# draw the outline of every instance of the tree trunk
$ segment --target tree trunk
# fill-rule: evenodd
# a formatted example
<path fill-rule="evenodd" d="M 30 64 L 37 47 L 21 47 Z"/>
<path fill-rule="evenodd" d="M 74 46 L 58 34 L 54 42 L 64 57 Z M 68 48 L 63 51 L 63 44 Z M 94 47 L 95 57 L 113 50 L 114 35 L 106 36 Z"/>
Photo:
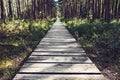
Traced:
<path fill-rule="evenodd" d="M 114 5 L 115 1 L 111 1 L 111 8 L 112 6 L 111 13 L 111 18 L 114 19 Z"/>
<path fill-rule="evenodd" d="M 118 11 L 118 19 L 120 22 L 120 2 L 119 0 Z"/>
<path fill-rule="evenodd" d="M 104 11 L 105 13 L 104 9 L 105 5 L 103 0 L 102 2 L 102 8 L 101 17 L 103 20 L 104 16 Z"/>
<path fill-rule="evenodd" d="M 11 0 L 8 0 L 9 9 L 9 13 L 8 15 L 11 19 L 13 16 L 11 4 Z"/>
<path fill-rule="evenodd" d="M 87 13 L 88 16 L 87 17 L 89 18 L 90 6 L 90 0 L 88 0 L 88 4 L 87 9 L 88 10 Z"/>
<path fill-rule="evenodd" d="M 36 9 L 35 11 L 36 7 L 36 0 L 32 0 L 32 10 L 33 14 L 32 12 L 33 16 L 33 19 L 36 19 L 36 14 L 35 16 Z"/>
<path fill-rule="evenodd" d="M 117 8 L 118 4 L 118 0 L 116 0 L 115 5 L 114 16 L 116 18 L 117 18 L 117 14 L 118 6 Z"/>
<path fill-rule="evenodd" d="M 21 11 L 20 4 L 20 0 L 17 0 L 17 15 L 19 19 L 21 16 Z"/>
<path fill-rule="evenodd" d="M 95 9 L 94 4 L 94 0 L 92 0 L 92 18 L 94 21 L 95 17 Z"/>
<path fill-rule="evenodd" d="M 105 0 L 105 6 L 106 4 L 105 9 L 105 21 L 109 23 L 110 21 L 110 0 Z"/>
<path fill-rule="evenodd" d="M 100 15 L 101 9 L 101 0 L 98 0 L 98 7 L 97 18 L 100 19 Z"/>
<path fill-rule="evenodd" d="M 0 18 L 3 19 L 4 19 L 4 5 L 3 7 L 4 3 L 3 5 L 3 0 L 0 0 L 0 8 L 1 16 L 0 14 L 1 17 Z"/>

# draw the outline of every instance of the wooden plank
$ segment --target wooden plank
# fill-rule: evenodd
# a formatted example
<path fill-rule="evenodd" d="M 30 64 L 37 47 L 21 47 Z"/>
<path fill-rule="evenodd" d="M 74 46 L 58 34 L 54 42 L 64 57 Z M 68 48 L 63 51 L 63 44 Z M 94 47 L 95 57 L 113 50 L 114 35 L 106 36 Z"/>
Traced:
<path fill-rule="evenodd" d="M 68 41 L 70 40 L 74 40 L 76 39 L 69 38 L 65 39 L 67 38 L 48 38 L 46 37 L 42 40 L 49 40 L 62 41 L 66 41 L 64 40 Z"/>
<path fill-rule="evenodd" d="M 38 45 L 46 45 L 50 46 L 48 45 L 60 46 L 60 45 L 63 46 L 67 45 L 70 46 L 76 45 L 77 46 L 79 44 L 75 43 L 69 43 L 71 42 L 66 43 L 62 42 L 64 43 L 53 43 L 47 42 L 45 43 L 41 43 Z"/>
<path fill-rule="evenodd" d="M 26 62 L 72 62 L 85 63 L 92 63 L 92 62 L 88 57 L 84 56 L 30 56 Z"/>
<path fill-rule="evenodd" d="M 45 50 L 50 49 L 69 49 L 67 48 L 71 49 L 75 49 L 77 47 L 79 49 L 82 47 L 78 46 L 52 46 L 54 45 L 50 46 L 44 46 L 38 45 L 37 48 L 43 49 L 47 49 Z"/>
<path fill-rule="evenodd" d="M 64 52 L 86 52 L 81 48 L 79 49 L 75 48 L 74 50 L 74 48 L 68 49 L 70 48 L 62 49 L 54 49 L 48 48 L 50 49 L 46 48 L 48 49 L 44 48 L 37 48 L 33 51 L 51 51 Z"/>
<path fill-rule="evenodd" d="M 43 74 L 17 74 L 15 78 L 13 79 L 16 80 L 109 80 L 107 79 L 102 75 L 97 75 L 93 74 L 89 75 L 85 74 L 79 75 L 73 75 L 75 74 L 71 75 L 65 75 L 67 74 L 59 75 L 55 75 L 47 74 L 49 75 L 45 74 L 47 75 Z"/>
<path fill-rule="evenodd" d="M 39 48 L 37 47 L 42 48 L 53 48 L 51 49 L 60 48 L 60 49 L 67 48 L 83 48 L 81 46 L 77 45 L 49 45 L 51 46 L 46 45 L 42 46 L 40 44 L 36 47 Z"/>
<path fill-rule="evenodd" d="M 22 68 L 21 68 L 19 72 L 35 73 L 101 73 L 96 67 L 94 64 L 59 64 L 61 63 L 56 64 L 52 63 L 54 64 L 49 64 L 45 63 L 47 64 L 44 64 L 40 63 L 42 64 L 38 63 L 27 63 L 25 64 L 24 64 Z"/>
<path fill-rule="evenodd" d="M 86 55 L 86 53 L 84 52 L 75 53 L 71 53 L 63 52 L 64 53 L 60 52 L 44 52 L 38 51 L 36 52 L 32 52 L 31 56 L 34 55 L 39 55 L 37 56 L 44 55 L 59 55 L 57 56 L 62 55 L 78 55 L 78 56 L 82 55 Z"/>
<path fill-rule="evenodd" d="M 63 46 L 70 45 L 74 45 L 78 46 L 79 45 L 75 42 L 64 42 L 60 41 L 62 42 L 42 42 L 39 44 L 49 44 L 47 45 L 52 44 L 54 46 L 65 45 Z"/>

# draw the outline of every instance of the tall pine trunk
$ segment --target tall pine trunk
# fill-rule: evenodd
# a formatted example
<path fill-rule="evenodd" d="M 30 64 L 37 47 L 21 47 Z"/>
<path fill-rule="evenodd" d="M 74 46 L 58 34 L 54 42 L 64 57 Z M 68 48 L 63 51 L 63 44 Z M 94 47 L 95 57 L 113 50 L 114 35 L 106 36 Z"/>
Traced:
<path fill-rule="evenodd" d="M 98 7 L 97 18 L 100 19 L 100 15 L 101 9 L 101 0 L 98 0 Z"/>
<path fill-rule="evenodd" d="M 110 21 L 110 0 L 105 0 L 105 21 L 109 23 Z"/>
<path fill-rule="evenodd" d="M 93 0 L 92 1 L 92 18 L 94 21 L 95 17 L 95 6 L 94 8 L 95 4 L 94 6 L 95 1 Z"/>
<path fill-rule="evenodd" d="M 21 11 L 20 4 L 20 0 L 17 0 L 17 15 L 19 19 L 21 16 Z"/>
<path fill-rule="evenodd" d="M 11 19 L 13 16 L 11 3 L 11 0 L 8 0 L 9 10 L 9 14 L 8 15 Z"/>
<path fill-rule="evenodd" d="M 32 12 L 33 18 L 34 19 L 36 19 L 36 14 L 35 16 L 36 9 L 35 11 L 36 7 L 36 0 L 32 0 L 32 10 L 33 14 Z"/>
<path fill-rule="evenodd" d="M 111 11 L 111 19 L 114 19 L 114 5 L 115 1 L 111 1 L 111 8 L 112 6 Z"/>
<path fill-rule="evenodd" d="M 3 19 L 4 19 L 4 5 L 3 7 L 4 3 L 3 5 L 3 0 L 0 0 L 0 8 L 1 16 L 0 14 L 1 17 L 0 18 Z"/>
<path fill-rule="evenodd" d="M 118 19 L 120 22 L 120 2 L 119 0 L 118 11 Z"/>
<path fill-rule="evenodd" d="M 117 8 L 118 4 L 118 0 L 116 0 L 115 5 L 114 16 L 116 18 L 117 18 L 117 14 L 118 6 Z"/>

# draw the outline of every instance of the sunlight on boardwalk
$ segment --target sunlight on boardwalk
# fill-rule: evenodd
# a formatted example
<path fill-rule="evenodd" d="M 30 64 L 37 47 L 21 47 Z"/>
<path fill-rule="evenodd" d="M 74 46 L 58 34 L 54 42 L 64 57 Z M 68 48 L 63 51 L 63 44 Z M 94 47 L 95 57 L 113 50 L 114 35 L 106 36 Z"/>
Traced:
<path fill-rule="evenodd" d="M 101 73 L 98 69 L 92 62 L 88 57 L 85 52 L 68 31 L 62 24 L 58 19 L 50 30 L 49 30 L 47 34 L 42 40 L 34 51 L 24 64 L 17 74 L 16 75 L 13 80 L 107 80 Z"/>

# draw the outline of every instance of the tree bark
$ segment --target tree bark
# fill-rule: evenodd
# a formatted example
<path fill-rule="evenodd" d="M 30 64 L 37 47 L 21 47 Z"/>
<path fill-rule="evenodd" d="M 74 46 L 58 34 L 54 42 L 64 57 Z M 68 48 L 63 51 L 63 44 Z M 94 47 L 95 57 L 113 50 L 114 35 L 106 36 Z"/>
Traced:
<path fill-rule="evenodd" d="M 21 11 L 20 4 L 20 0 L 17 0 L 17 15 L 19 19 L 21 16 Z"/>
<path fill-rule="evenodd" d="M 100 19 L 100 15 L 101 9 L 101 0 L 98 0 L 98 7 L 97 18 Z"/>
<path fill-rule="evenodd" d="M 120 22 L 120 2 L 119 0 L 118 11 L 118 19 Z"/>
<path fill-rule="evenodd" d="M 92 0 L 92 18 L 94 21 L 95 17 L 95 9 L 94 4 L 94 0 Z"/>
<path fill-rule="evenodd" d="M 36 9 L 35 11 L 36 7 L 36 0 L 32 0 L 32 10 L 33 14 L 32 12 L 33 16 L 33 19 L 36 19 L 36 14 L 35 16 Z"/>
<path fill-rule="evenodd" d="M 105 0 L 105 6 L 106 4 L 105 9 L 105 21 L 109 23 L 110 21 L 110 0 Z"/>
<path fill-rule="evenodd" d="M 103 0 L 102 3 L 102 7 L 101 18 L 104 19 L 105 15 L 105 0 Z"/>
<path fill-rule="evenodd" d="M 118 4 L 118 0 L 116 0 L 115 5 L 114 16 L 116 18 L 117 18 L 117 14 L 118 6 L 117 8 Z"/>
<path fill-rule="evenodd" d="M 9 9 L 9 13 L 8 15 L 11 19 L 13 16 L 11 4 L 11 0 L 8 0 Z"/>
<path fill-rule="evenodd" d="M 3 0 L 0 0 L 0 7 L 1 17 L 0 18 L 3 19 L 4 19 L 4 5 L 3 7 L 4 3 L 3 5 Z"/>

